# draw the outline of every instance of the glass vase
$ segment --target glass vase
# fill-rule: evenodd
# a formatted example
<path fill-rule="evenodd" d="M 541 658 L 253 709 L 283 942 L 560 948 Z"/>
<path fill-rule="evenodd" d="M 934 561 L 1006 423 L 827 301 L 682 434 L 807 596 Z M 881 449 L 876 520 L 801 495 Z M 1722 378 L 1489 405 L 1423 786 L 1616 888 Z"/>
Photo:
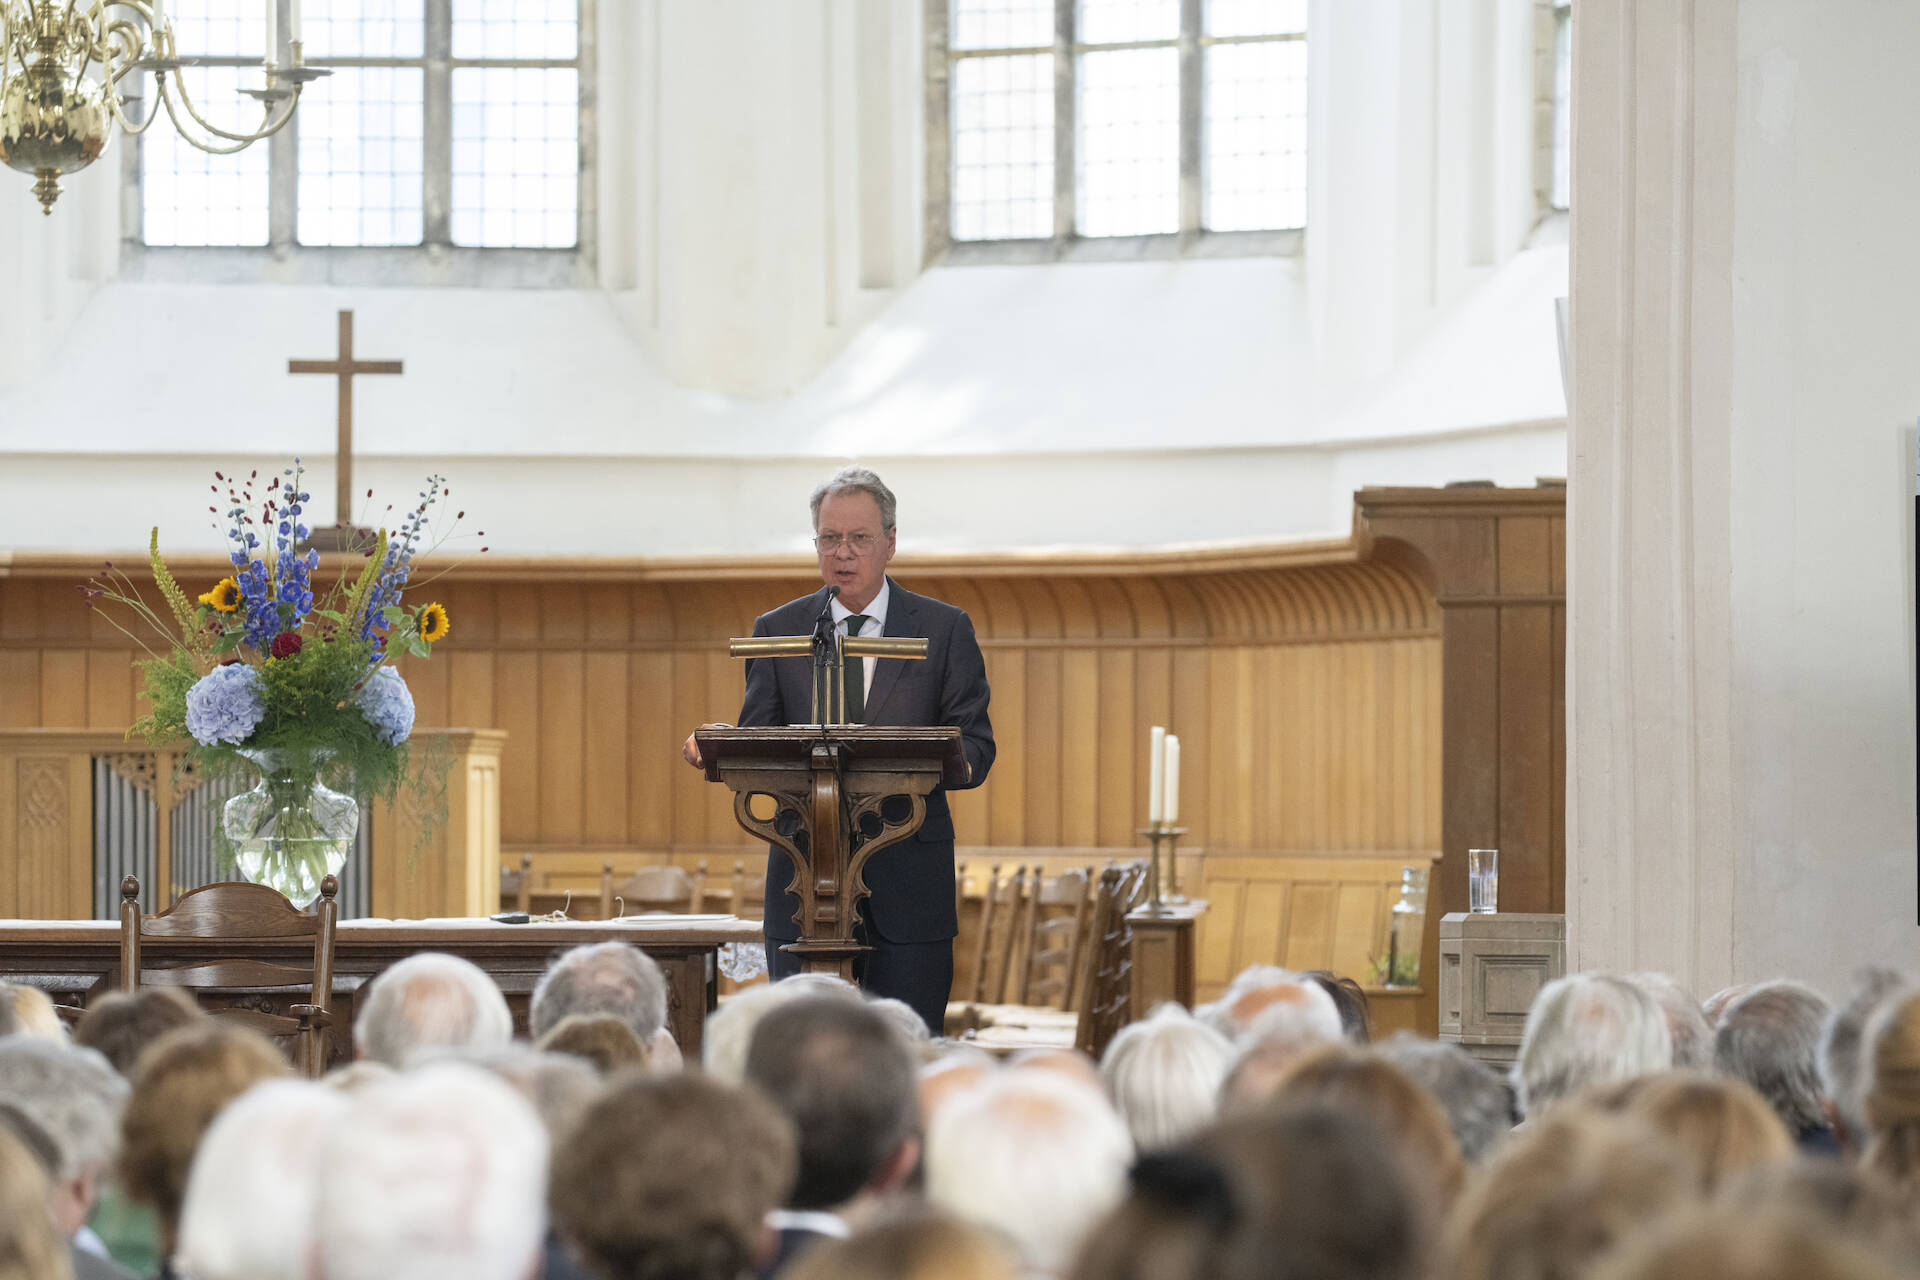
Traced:
<path fill-rule="evenodd" d="M 297 908 L 305 909 L 319 897 L 323 878 L 340 873 L 353 846 L 358 824 L 358 806 L 353 797 L 321 785 L 316 773 L 318 762 L 308 757 L 297 767 L 287 753 L 270 750 L 246 750 L 241 753 L 256 765 L 261 776 L 255 787 L 226 801 L 222 816 L 222 827 L 234 850 L 238 874 L 245 880 L 277 889 Z"/>

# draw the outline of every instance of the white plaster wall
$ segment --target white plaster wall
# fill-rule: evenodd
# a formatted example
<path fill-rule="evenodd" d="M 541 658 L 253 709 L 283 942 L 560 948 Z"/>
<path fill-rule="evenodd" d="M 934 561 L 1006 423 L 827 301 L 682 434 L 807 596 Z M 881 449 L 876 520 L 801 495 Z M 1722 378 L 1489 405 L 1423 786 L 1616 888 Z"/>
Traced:
<path fill-rule="evenodd" d="M 1565 290 L 1565 248 L 1514 253 L 1527 176 L 1513 163 L 1516 95 L 1531 93 L 1511 20 L 1525 0 L 1472 0 L 1437 11 L 1380 0 L 1315 6 L 1315 225 L 1306 258 L 922 269 L 921 5 L 898 0 L 621 0 L 600 5 L 599 290 L 535 291 L 109 283 L 116 222 L 111 165 L 82 176 L 46 231 L 21 189 L 0 188 L 0 243 L 26 259 L 0 278 L 31 305 L 0 310 L 23 338 L 0 348 L 0 548 L 126 549 L 159 519 L 171 545 L 191 546 L 203 475 L 218 465 L 271 465 L 298 452 L 315 462 L 315 516 L 330 520 L 333 389 L 325 378 L 287 376 L 286 359 L 332 355 L 335 309 L 354 308 L 358 355 L 406 360 L 407 374 L 356 385 L 358 476 L 406 494 L 426 469 L 449 473 L 502 553 L 755 553 L 799 546 L 798 494 L 842 458 L 872 461 L 903 491 L 908 547 L 1155 546 L 1344 534 L 1356 486 L 1481 478 L 1521 484 L 1566 471 L 1551 299 Z"/>
<path fill-rule="evenodd" d="M 1895 0 L 1743 0 L 1739 23 L 1740 90 L 1735 152 L 1734 318 L 1734 432 L 1731 449 L 1736 977 L 1747 980 L 1794 973 L 1838 992 L 1857 963 L 1917 966 L 1912 524 L 1915 419 L 1920 413 L 1920 261 L 1909 214 L 1920 201 L 1920 173 L 1902 159 L 1920 149 L 1920 84 L 1911 73 L 1911 52 L 1920 46 L 1920 7 Z"/>

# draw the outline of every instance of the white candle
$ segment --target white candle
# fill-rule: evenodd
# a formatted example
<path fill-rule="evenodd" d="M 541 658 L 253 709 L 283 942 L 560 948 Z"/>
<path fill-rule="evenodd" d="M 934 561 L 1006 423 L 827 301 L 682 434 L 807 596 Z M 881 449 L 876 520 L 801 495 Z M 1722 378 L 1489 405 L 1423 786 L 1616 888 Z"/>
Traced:
<path fill-rule="evenodd" d="M 1166 732 L 1164 727 L 1155 725 L 1150 730 L 1149 794 L 1149 824 L 1162 821 L 1164 794 Z"/>
<path fill-rule="evenodd" d="M 156 32 L 164 28 L 166 24 L 164 0 L 152 0 L 151 4 L 152 22 L 152 28 Z"/>
<path fill-rule="evenodd" d="M 1165 780 L 1163 810 L 1165 823 L 1170 827 L 1177 824 L 1179 811 L 1179 788 L 1180 748 L 1178 736 L 1168 734 L 1165 739 Z"/>
<path fill-rule="evenodd" d="M 266 49 L 265 62 L 270 67 L 280 66 L 278 31 L 278 0 L 264 0 L 266 39 Z"/>
<path fill-rule="evenodd" d="M 289 12 L 290 18 L 289 25 L 291 39 L 296 42 L 302 40 L 302 0 L 289 0 Z"/>

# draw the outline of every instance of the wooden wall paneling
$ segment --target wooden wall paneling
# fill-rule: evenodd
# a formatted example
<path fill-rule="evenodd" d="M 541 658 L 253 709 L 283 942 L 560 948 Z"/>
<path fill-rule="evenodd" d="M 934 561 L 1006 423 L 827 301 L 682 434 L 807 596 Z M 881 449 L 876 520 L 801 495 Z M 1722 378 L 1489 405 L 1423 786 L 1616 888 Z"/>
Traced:
<path fill-rule="evenodd" d="M 1237 929 L 1239 953 L 1236 957 L 1235 972 L 1251 964 L 1283 964 L 1286 941 L 1293 924 L 1295 886 L 1282 881 L 1254 880 L 1245 883 Z"/>
<path fill-rule="evenodd" d="M 1566 689 L 1566 606 L 1557 603 L 1552 609 L 1551 667 L 1552 699 L 1551 717 L 1552 739 L 1549 836 L 1550 840 L 1548 912 L 1565 913 L 1566 875 L 1566 853 L 1565 788 L 1567 741 Z M 1564 521 L 1554 521 L 1555 529 L 1563 528 Z"/>
<path fill-rule="evenodd" d="M 1289 928 L 1285 933 L 1280 963 L 1290 969 L 1303 970 L 1318 967 L 1322 958 L 1331 954 L 1336 934 L 1337 885 L 1329 881 L 1297 882 L 1292 886 Z"/>
<path fill-rule="evenodd" d="M 132 664 L 136 650 L 115 648 L 89 650 L 86 654 L 86 714 L 83 725 L 90 728 L 123 728 L 139 716 L 134 710 L 134 684 Z"/>
<path fill-rule="evenodd" d="M 586 694 L 583 729 L 584 770 L 582 838 L 589 843 L 616 845 L 634 842 L 629 815 L 629 765 L 628 698 L 629 654 L 624 651 L 624 610 L 620 611 L 622 648 L 611 651 L 596 649 L 585 654 L 584 679 Z M 651 767 L 666 770 L 676 761 L 656 756 Z"/>
<path fill-rule="evenodd" d="M 448 725 L 481 728 L 496 727 L 495 696 L 495 654 L 490 650 L 475 650 L 464 648 L 452 648 L 435 659 L 444 663 L 448 674 Z"/>
<path fill-rule="evenodd" d="M 495 726 L 507 732 L 501 765 L 501 818 L 503 842 L 538 843 L 543 837 L 540 803 L 542 772 L 540 682 L 540 655 L 536 650 L 504 649 L 495 656 L 496 683 L 494 688 Z"/>
<path fill-rule="evenodd" d="M 532 647 L 538 643 L 542 629 L 539 590 L 534 584 L 516 581 L 496 583 L 493 591 L 494 603 L 493 625 L 496 641 L 503 648 Z"/>
<path fill-rule="evenodd" d="M 1044 846 L 1065 844 L 1063 814 L 1067 793 L 1064 783 L 1064 699 L 1062 649 L 1046 642 L 1059 640 L 1063 633 L 1057 600 L 1046 586 L 1035 581 L 1009 584 L 1019 604 L 1027 640 L 1040 642 L 1026 649 L 1024 744 L 1014 744 L 1013 762 L 1025 777 L 1019 844 Z"/>
<path fill-rule="evenodd" d="M 621 583 L 594 583 L 585 588 L 586 641 L 593 647 L 620 650 L 627 648 L 631 635 L 631 604 L 629 588 Z"/>
<path fill-rule="evenodd" d="M 1340 880 L 1336 882 L 1333 912 L 1334 921 L 1329 952 L 1332 960 L 1325 966 L 1338 975 L 1352 976 L 1364 986 L 1371 983 L 1371 963 L 1378 947 L 1375 941 L 1383 932 L 1383 916 L 1387 895 L 1379 885 Z"/>
<path fill-rule="evenodd" d="M 38 648 L 26 649 L 0 648 L 0 728 L 21 728 L 44 724 L 40 700 L 42 655 Z"/>
<path fill-rule="evenodd" d="M 1500 610 L 1499 725 L 1498 844 L 1500 851 L 1500 906 L 1507 911 L 1546 912 L 1552 899 L 1552 840 L 1553 681 L 1539 677 L 1551 664 L 1552 619 L 1550 606 L 1509 606 Z"/>
<path fill-rule="evenodd" d="M 1195 882 L 1203 886 L 1194 896 L 1204 896 L 1209 904 L 1208 912 L 1198 921 L 1196 938 L 1196 978 L 1201 988 L 1216 990 L 1225 985 L 1242 968 L 1253 962 L 1251 950 L 1242 945 L 1246 886 L 1245 881 L 1209 879 Z"/>
<path fill-rule="evenodd" d="M 87 722 L 87 654 L 82 648 L 49 648 L 42 653 L 40 699 L 42 723 L 54 727 L 84 727 Z"/>
<path fill-rule="evenodd" d="M 669 696 L 676 656 L 665 650 L 638 650 L 627 655 L 629 675 L 627 702 L 629 808 L 628 813 L 628 842 L 639 848 L 667 848 L 673 843 L 676 796 L 682 785 L 690 785 L 701 777 L 692 769 L 679 764 L 679 752 L 686 734 L 697 726 L 674 719 L 675 699 Z"/>
<path fill-rule="evenodd" d="M 1098 843 L 1096 813 L 1101 801 L 1099 789 L 1099 735 L 1103 712 L 1098 649 L 1067 649 L 1059 654 L 1061 687 L 1060 730 L 1061 779 L 1059 844 L 1090 845 Z"/>

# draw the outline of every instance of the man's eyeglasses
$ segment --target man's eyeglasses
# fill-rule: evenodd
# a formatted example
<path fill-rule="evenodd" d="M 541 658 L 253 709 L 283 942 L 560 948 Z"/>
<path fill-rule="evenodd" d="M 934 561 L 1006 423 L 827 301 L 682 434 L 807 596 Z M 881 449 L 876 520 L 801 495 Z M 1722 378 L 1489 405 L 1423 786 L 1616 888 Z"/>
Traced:
<path fill-rule="evenodd" d="M 864 556 L 873 551 L 879 540 L 875 535 L 865 532 L 858 532 L 846 535 L 832 533 L 815 535 L 813 542 L 820 554 L 835 554 L 844 546 L 850 548 L 857 556 Z"/>

